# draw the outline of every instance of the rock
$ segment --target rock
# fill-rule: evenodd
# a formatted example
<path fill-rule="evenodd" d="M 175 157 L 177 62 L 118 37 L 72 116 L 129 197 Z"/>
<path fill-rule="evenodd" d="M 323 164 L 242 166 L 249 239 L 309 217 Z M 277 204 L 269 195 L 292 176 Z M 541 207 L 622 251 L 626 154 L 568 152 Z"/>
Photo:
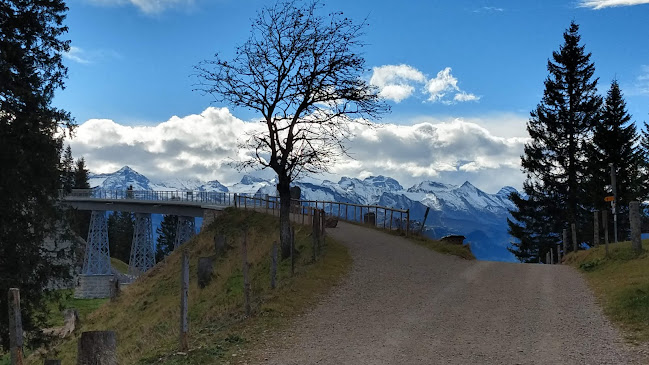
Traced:
<path fill-rule="evenodd" d="M 333 217 L 327 217 L 325 220 L 325 227 L 328 228 L 335 228 L 337 227 L 338 219 L 339 218 Z"/>
<path fill-rule="evenodd" d="M 458 245 L 462 245 L 465 238 L 464 236 L 460 235 L 449 235 L 444 237 L 443 237 L 439 240 L 444 243 Z"/>
<path fill-rule="evenodd" d="M 200 257 L 198 263 L 198 284 L 201 289 L 206 287 L 211 281 L 213 274 L 213 262 L 214 262 L 212 257 Z"/>

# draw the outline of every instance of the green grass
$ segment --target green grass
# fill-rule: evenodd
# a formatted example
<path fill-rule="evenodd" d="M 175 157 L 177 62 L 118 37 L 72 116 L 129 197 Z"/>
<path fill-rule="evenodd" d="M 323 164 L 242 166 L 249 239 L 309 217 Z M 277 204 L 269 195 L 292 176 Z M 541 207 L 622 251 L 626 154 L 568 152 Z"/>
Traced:
<path fill-rule="evenodd" d="M 601 246 L 565 256 L 565 262 L 575 267 L 583 272 L 603 307 L 605 314 L 621 327 L 627 339 L 632 342 L 649 342 L 649 256 L 646 251 L 637 256 L 631 247 L 630 241 L 609 245 L 609 256 L 605 257 L 605 248 Z M 649 240 L 643 240 L 643 247 L 649 247 Z"/>
<path fill-rule="evenodd" d="M 123 274 L 127 274 L 128 272 L 128 264 L 116 258 L 111 258 L 111 266 L 117 270 L 119 272 Z"/>
<path fill-rule="evenodd" d="M 59 290 L 60 297 L 55 299 L 50 300 L 47 306 L 49 311 L 49 316 L 48 325 L 51 327 L 63 326 L 64 322 L 64 318 L 62 312 L 66 309 L 76 309 L 79 313 L 80 320 L 83 321 L 87 316 L 98 308 L 108 300 L 106 299 L 77 299 L 73 297 L 74 291 L 73 289 Z"/>
<path fill-rule="evenodd" d="M 311 262 L 310 228 L 296 225 L 296 247 L 300 253 L 296 261 L 296 273 L 293 277 L 290 272 L 290 260 L 283 260 L 278 266 L 278 289 L 270 290 L 270 253 L 273 241 L 279 236 L 278 218 L 250 211 L 229 209 L 200 234 L 184 245 L 190 252 L 189 329 L 190 351 L 185 355 L 177 355 L 179 331 L 180 250 L 173 253 L 125 290 L 116 301 L 106 303 L 90 314 L 82 324 L 82 330 L 115 330 L 118 337 L 118 363 L 123 364 L 214 364 L 232 360 L 243 361 L 255 345 L 269 340 L 276 331 L 289 323 L 288 319 L 309 309 L 348 272 L 352 261 L 345 247 L 328 238 L 323 257 L 315 263 Z M 211 283 L 203 290 L 197 286 L 197 262 L 199 257 L 211 256 L 214 252 L 214 237 L 217 233 L 225 235 L 233 248 L 223 257 L 216 259 L 214 267 L 215 273 Z M 242 227 L 248 227 L 248 253 L 252 291 L 253 316 L 247 319 L 243 312 L 243 301 L 240 244 L 242 237 Z M 63 364 L 75 364 L 77 336 L 60 343 L 48 356 L 62 359 Z M 29 364 L 42 364 L 42 359 L 30 358 Z"/>

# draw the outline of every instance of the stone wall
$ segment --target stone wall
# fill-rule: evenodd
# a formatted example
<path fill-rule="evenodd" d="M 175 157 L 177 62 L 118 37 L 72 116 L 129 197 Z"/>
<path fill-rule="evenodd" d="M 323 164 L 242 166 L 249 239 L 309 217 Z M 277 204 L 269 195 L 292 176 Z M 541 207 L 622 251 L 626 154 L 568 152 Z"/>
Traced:
<path fill-rule="evenodd" d="M 78 285 L 75 289 L 74 297 L 78 299 L 85 299 L 108 298 L 110 297 L 111 289 L 111 279 L 113 279 L 113 275 L 80 275 L 78 278 Z"/>

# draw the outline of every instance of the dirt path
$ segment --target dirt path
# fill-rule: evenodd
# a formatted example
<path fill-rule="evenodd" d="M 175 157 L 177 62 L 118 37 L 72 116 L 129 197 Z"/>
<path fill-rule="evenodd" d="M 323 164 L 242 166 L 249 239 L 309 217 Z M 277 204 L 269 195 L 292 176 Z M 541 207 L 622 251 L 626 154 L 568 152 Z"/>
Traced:
<path fill-rule="evenodd" d="M 355 262 L 349 277 L 312 311 L 296 320 L 291 330 L 280 334 L 258 355 L 259 363 L 284 365 L 293 364 L 627 364 L 633 362 L 619 334 L 604 317 L 581 276 L 570 267 L 560 266 L 469 261 L 436 253 L 400 238 L 373 230 L 339 222 L 339 227 L 327 232 L 348 246 Z"/>

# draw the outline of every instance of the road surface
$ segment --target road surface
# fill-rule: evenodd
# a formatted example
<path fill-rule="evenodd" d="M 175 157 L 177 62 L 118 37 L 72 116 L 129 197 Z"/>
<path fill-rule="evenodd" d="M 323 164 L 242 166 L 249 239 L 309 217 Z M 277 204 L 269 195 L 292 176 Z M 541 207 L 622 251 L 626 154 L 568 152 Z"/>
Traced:
<path fill-rule="evenodd" d="M 575 269 L 566 266 L 470 261 L 440 254 L 386 233 L 340 222 L 337 228 L 328 230 L 328 234 L 349 247 L 354 263 L 349 276 L 312 310 L 294 320 L 290 328 L 277 334 L 256 352 L 255 363 L 268 364 L 490 364 L 630 364 L 638 361 L 638 353 L 627 346 L 619 333 L 603 315 L 585 281 Z"/>

